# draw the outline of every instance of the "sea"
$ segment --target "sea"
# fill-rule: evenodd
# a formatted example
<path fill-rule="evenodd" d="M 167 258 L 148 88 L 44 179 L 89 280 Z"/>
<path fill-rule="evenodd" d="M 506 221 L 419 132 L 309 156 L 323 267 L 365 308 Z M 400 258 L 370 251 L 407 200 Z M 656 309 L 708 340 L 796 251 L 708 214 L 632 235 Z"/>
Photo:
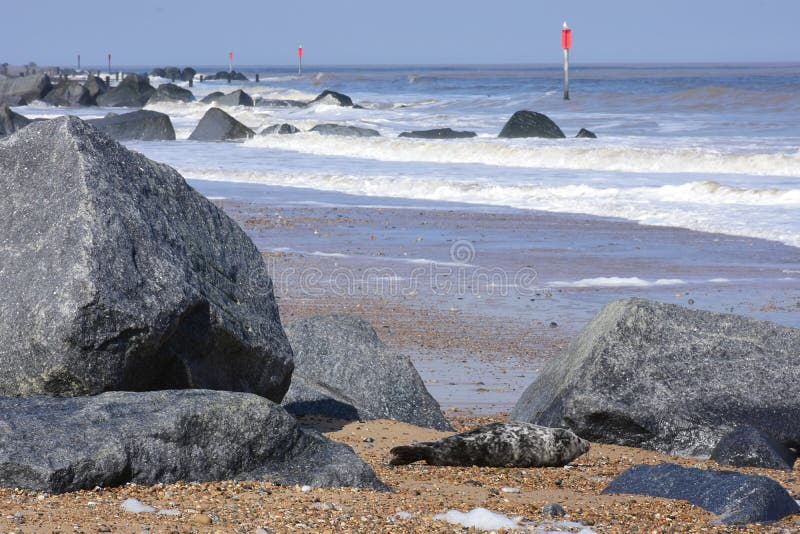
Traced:
<path fill-rule="evenodd" d="M 300 76 L 293 67 L 241 67 L 252 82 L 207 81 L 193 85 L 198 100 L 208 93 L 242 88 L 256 100 L 256 107 L 234 107 L 227 111 L 256 131 L 284 121 L 306 130 L 319 123 L 345 124 L 378 130 L 380 138 L 324 136 L 306 131 L 292 135 L 260 135 L 241 143 L 207 143 L 186 140 L 209 106 L 198 102 L 146 106 L 171 115 L 179 141 L 125 143 L 156 160 L 170 164 L 192 181 L 260 184 L 273 187 L 303 188 L 302 201 L 315 202 L 313 191 L 370 197 L 395 198 L 400 205 L 421 200 L 621 218 L 638 223 L 761 238 L 800 248 L 800 64 L 720 64 L 632 65 L 573 65 L 570 72 L 570 100 L 564 101 L 561 65 L 387 66 L 308 67 Z M 566 139 L 499 139 L 498 134 L 513 112 L 525 109 L 545 113 L 563 129 Z M 361 108 L 331 106 L 285 107 L 276 100 L 311 100 L 325 88 L 348 94 Z M 401 132 L 445 127 L 476 132 L 473 139 L 433 140 L 398 138 Z M 30 117 L 46 117 L 65 113 L 37 102 L 16 110 Z M 84 117 L 99 117 L 117 109 L 87 108 L 68 111 Z M 574 138 L 582 127 L 596 133 L 597 139 Z M 224 67 L 206 67 L 198 72 L 214 72 Z M 149 65 L 129 70 L 148 72 Z M 153 85 L 170 81 L 154 77 Z"/>

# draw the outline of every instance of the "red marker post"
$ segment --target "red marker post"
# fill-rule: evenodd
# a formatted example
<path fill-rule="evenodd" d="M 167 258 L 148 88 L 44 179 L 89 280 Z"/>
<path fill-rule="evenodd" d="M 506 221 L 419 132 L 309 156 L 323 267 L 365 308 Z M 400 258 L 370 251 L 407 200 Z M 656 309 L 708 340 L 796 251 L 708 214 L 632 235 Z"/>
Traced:
<path fill-rule="evenodd" d="M 229 61 L 229 73 L 232 73 L 233 69 L 232 66 L 233 57 L 233 53 L 232 51 L 228 53 Z"/>
<path fill-rule="evenodd" d="M 298 46 L 297 54 L 298 56 L 298 75 L 302 77 L 302 67 L 303 49 L 302 44 Z"/>
<path fill-rule="evenodd" d="M 561 41 L 564 57 L 564 87 L 563 100 L 569 100 L 569 52 L 572 42 L 572 30 L 567 25 L 566 21 L 562 25 Z"/>

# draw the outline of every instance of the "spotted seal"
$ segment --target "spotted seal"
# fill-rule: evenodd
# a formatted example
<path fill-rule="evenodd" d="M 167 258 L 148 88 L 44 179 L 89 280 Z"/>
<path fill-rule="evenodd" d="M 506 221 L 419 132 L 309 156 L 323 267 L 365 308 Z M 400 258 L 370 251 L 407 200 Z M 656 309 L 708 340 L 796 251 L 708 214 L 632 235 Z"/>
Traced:
<path fill-rule="evenodd" d="M 560 428 L 550 428 L 522 422 L 490 423 L 466 432 L 429 442 L 415 442 L 410 445 L 394 447 L 390 451 L 392 465 L 404 465 L 423 460 L 430 465 L 445 466 L 518 467 L 556 467 L 565 465 L 588 451 L 590 446 L 588 442 L 569 430 Z"/>

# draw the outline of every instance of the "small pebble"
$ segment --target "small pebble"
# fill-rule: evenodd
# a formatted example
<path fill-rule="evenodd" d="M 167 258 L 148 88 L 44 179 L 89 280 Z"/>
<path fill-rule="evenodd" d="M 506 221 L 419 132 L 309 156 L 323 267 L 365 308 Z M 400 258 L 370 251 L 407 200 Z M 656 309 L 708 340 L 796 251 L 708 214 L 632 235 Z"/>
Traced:
<path fill-rule="evenodd" d="M 191 523 L 204 526 L 208 526 L 212 524 L 212 519 L 208 515 L 202 514 L 196 514 L 191 517 Z"/>
<path fill-rule="evenodd" d="M 519 488 L 511 487 L 505 487 L 501 488 L 501 491 L 505 493 L 520 493 L 520 489 Z"/>

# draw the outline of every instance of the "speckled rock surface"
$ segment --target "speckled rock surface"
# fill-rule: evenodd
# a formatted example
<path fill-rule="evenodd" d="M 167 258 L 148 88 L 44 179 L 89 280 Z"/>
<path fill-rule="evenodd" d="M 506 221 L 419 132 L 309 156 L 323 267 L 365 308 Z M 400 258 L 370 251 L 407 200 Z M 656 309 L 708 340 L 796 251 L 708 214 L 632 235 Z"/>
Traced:
<path fill-rule="evenodd" d="M 290 388 L 283 402 L 291 413 L 324 415 L 344 419 L 389 419 L 440 430 L 452 429 L 408 357 L 387 348 L 379 339 L 371 325 L 361 318 L 348 315 L 329 315 L 309 318 L 287 326 L 286 331 L 295 354 L 295 370 Z"/>
<path fill-rule="evenodd" d="M 173 168 L 153 162 L 119 144 L 76 117 L 64 117 L 32 124 L 0 142 L 0 257 L 0 396 L 77 396 L 112 390 L 140 390 L 200 388 L 253 392 L 279 402 L 288 388 L 293 364 L 291 350 L 281 326 L 271 283 L 260 253 L 238 225 L 192 188 Z"/>
<path fill-rule="evenodd" d="M 278 405 L 256 395 L 204 390 L 147 392 L 111 392 L 92 397 L 64 399 L 41 397 L 25 399 L 0 398 L 0 485 L 58 493 L 68 491 L 120 485 L 130 482 L 145 484 L 221 480 L 265 480 L 282 484 L 305 484 L 317 487 L 351 486 L 375 489 L 386 489 L 373 472 L 347 445 L 333 442 L 314 431 L 303 431 L 294 418 Z"/>
<path fill-rule="evenodd" d="M 741 316 L 708 312 L 640 299 L 627 299 L 607 304 L 570 345 L 565 354 L 548 365 L 523 394 L 511 413 L 510 419 L 570 428 L 584 438 L 593 441 L 648 448 L 677 455 L 708 456 L 724 435 L 740 425 L 748 425 L 766 432 L 778 441 L 789 446 L 800 444 L 800 330 Z"/>

